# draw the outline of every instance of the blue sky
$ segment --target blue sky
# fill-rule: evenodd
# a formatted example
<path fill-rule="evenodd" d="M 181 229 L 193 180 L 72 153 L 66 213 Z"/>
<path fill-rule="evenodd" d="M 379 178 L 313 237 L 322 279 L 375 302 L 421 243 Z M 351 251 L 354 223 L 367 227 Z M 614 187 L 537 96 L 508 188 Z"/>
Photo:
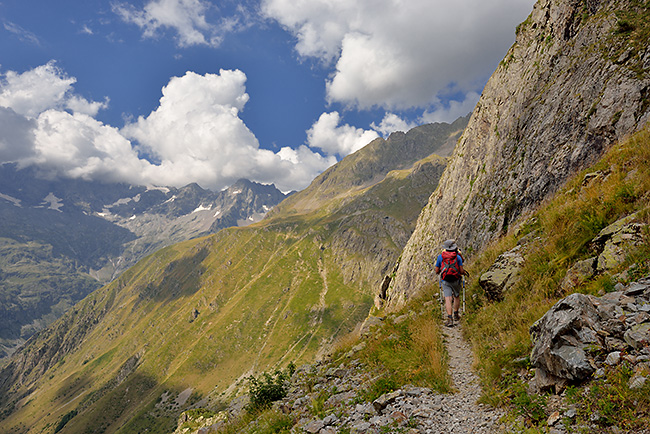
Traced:
<path fill-rule="evenodd" d="M 450 121 L 471 112 L 484 85 L 514 40 L 514 29 L 532 10 L 533 0 L 454 0 L 263 0 L 251 1 L 163 0 L 121 1 L 99 0 L 0 0 L 0 162 L 16 162 L 22 166 L 36 165 L 47 175 L 145 184 L 182 186 L 192 181 L 218 191 L 241 177 L 276 185 L 284 191 L 304 188 L 318 173 L 375 138 L 427 122 Z"/>

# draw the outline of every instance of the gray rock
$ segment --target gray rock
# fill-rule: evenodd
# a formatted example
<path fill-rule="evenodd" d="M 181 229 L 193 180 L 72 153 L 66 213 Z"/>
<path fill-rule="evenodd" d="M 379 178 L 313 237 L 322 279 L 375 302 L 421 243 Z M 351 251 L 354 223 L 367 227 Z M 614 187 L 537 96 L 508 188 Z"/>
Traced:
<path fill-rule="evenodd" d="M 375 410 L 379 415 L 387 406 L 395 401 L 401 395 L 401 391 L 393 391 L 395 392 L 388 393 L 383 395 L 378 398 L 372 403 Z"/>
<path fill-rule="evenodd" d="M 643 294 L 644 292 L 650 288 L 650 285 L 636 282 L 636 283 L 631 284 L 624 293 L 626 296 L 633 297 Z"/>
<path fill-rule="evenodd" d="M 368 422 L 363 421 L 352 426 L 352 432 L 355 433 L 367 433 L 371 426 L 372 425 Z"/>
<path fill-rule="evenodd" d="M 318 433 L 325 425 L 322 420 L 316 420 L 307 424 L 304 428 L 305 431 L 312 434 Z"/>
<path fill-rule="evenodd" d="M 517 280 L 518 274 L 524 264 L 525 260 L 522 254 L 522 246 L 519 245 L 509 251 L 500 255 L 489 269 L 479 277 L 479 284 L 485 292 L 489 300 L 500 300 L 505 292 L 515 284 Z"/>
<path fill-rule="evenodd" d="M 625 332 L 624 337 L 625 341 L 632 347 L 636 349 L 639 349 L 650 344 L 650 323 L 642 323 L 634 326 Z"/>
<path fill-rule="evenodd" d="M 372 404 L 366 403 L 364 404 L 357 404 L 355 408 L 355 412 L 361 415 L 373 415 L 376 413 Z"/>
<path fill-rule="evenodd" d="M 323 420 L 324 425 L 327 426 L 333 425 L 339 422 L 339 420 L 337 416 L 333 415 L 326 416 Z"/>
<path fill-rule="evenodd" d="M 360 329 L 360 335 L 364 336 L 370 334 L 373 329 L 382 323 L 383 319 L 384 318 L 373 316 L 368 316 L 364 322 L 363 323 Z"/>
<path fill-rule="evenodd" d="M 578 285 L 586 281 L 594 275 L 597 261 L 597 257 L 594 257 L 575 263 L 567 272 L 561 284 L 562 291 L 569 292 Z"/>
<path fill-rule="evenodd" d="M 624 261 L 629 252 L 644 242 L 643 229 L 647 224 L 634 222 L 637 217 L 636 213 L 619 220 L 602 230 L 591 243 L 601 252 L 598 257 L 597 268 L 598 273 L 610 270 L 616 267 Z"/>
<path fill-rule="evenodd" d="M 630 379 L 628 383 L 628 387 L 632 390 L 637 390 L 642 388 L 646 383 L 648 379 L 646 376 L 635 374 Z"/>
<path fill-rule="evenodd" d="M 595 370 L 587 359 L 586 354 L 580 343 L 575 336 L 576 332 L 587 327 L 593 329 L 599 318 L 598 312 L 588 295 L 572 294 L 559 302 L 531 327 L 530 331 L 534 345 L 531 355 L 531 364 L 554 377 L 575 381 L 581 381 L 589 377 Z M 575 345 L 568 343 L 575 341 Z"/>
<path fill-rule="evenodd" d="M 619 364 L 621 360 L 621 352 L 619 351 L 614 351 L 609 354 L 606 358 L 605 363 L 611 366 L 614 366 Z"/>
<path fill-rule="evenodd" d="M 575 408 L 570 408 L 564 412 L 563 416 L 570 419 L 574 419 L 577 415 L 577 412 Z"/>

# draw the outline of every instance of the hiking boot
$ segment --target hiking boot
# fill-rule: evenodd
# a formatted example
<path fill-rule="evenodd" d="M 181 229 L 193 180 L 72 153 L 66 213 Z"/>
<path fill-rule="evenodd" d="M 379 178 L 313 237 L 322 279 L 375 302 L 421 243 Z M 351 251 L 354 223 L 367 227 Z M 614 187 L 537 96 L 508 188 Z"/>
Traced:
<path fill-rule="evenodd" d="M 453 315 L 453 319 L 456 321 L 460 321 L 460 316 L 459 311 L 455 311 Z"/>
<path fill-rule="evenodd" d="M 453 320 L 452 316 L 448 316 L 446 323 L 445 321 L 445 326 L 448 327 L 453 327 Z"/>

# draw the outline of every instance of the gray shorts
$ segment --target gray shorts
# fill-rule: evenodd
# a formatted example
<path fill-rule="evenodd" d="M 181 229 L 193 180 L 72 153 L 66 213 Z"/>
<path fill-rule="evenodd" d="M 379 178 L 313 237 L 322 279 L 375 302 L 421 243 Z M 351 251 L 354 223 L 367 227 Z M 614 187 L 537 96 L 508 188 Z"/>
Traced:
<path fill-rule="evenodd" d="M 441 279 L 440 281 L 443 291 L 444 297 L 452 297 L 452 293 L 454 297 L 459 297 L 462 287 L 462 280 L 460 279 L 454 282 L 446 281 Z"/>

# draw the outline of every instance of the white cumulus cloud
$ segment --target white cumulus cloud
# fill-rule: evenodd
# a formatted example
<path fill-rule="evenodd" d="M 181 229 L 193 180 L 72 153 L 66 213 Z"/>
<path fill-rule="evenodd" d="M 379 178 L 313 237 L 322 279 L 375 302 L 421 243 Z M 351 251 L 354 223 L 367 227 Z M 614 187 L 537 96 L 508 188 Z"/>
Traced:
<path fill-rule="evenodd" d="M 50 63 L 20 74 L 9 70 L 0 83 L 0 163 L 15 162 L 21 166 L 36 165 L 51 176 L 171 186 L 182 186 L 192 182 L 218 191 L 242 177 L 265 183 L 273 183 L 284 192 L 306 187 L 314 177 L 337 161 L 333 156 L 324 157 L 305 146 L 295 149 L 283 148 L 277 153 L 260 148 L 258 141 L 239 116 L 249 98 L 245 88 L 246 74 L 237 70 L 221 70 L 219 74 L 200 75 L 189 71 L 181 77 L 173 77 L 163 89 L 158 108 L 120 129 L 103 123 L 94 117 L 98 109 L 109 103 L 90 102 L 73 92 L 74 80 Z"/>
<path fill-rule="evenodd" d="M 135 140 L 161 164 L 151 168 L 151 178 L 166 179 L 166 185 L 181 185 L 194 181 L 213 188 L 222 188 L 242 177 L 262 182 L 274 182 L 280 189 L 287 190 L 305 187 L 318 174 L 336 161 L 305 149 L 284 148 L 277 153 L 259 148 L 258 140 L 238 116 L 250 97 L 245 91 L 246 74 L 237 70 L 221 70 L 219 74 L 199 75 L 190 71 L 181 77 L 173 77 L 164 89 L 159 107 L 150 114 L 123 128 L 122 133 L 127 137 Z"/>
<path fill-rule="evenodd" d="M 341 119 L 339 113 L 335 111 L 330 113 L 323 113 L 307 132 L 308 136 L 308 143 L 311 148 L 318 148 L 324 151 L 328 155 L 338 155 L 343 157 L 360 149 L 375 139 L 379 137 L 375 131 L 358 128 L 346 124 L 340 125 Z"/>
<path fill-rule="evenodd" d="M 378 132 L 384 137 L 388 136 L 392 133 L 398 131 L 407 132 L 418 125 L 417 123 L 411 122 L 404 119 L 393 113 L 387 113 L 384 117 L 379 125 L 372 123 L 371 127 Z"/>
<path fill-rule="evenodd" d="M 451 2 L 443 0 L 323 0 L 263 0 L 262 9 L 266 16 L 276 20 L 297 38 L 296 50 L 301 55 L 335 62 L 335 70 L 326 83 L 328 100 L 361 109 L 380 107 L 391 110 L 418 107 L 426 108 L 451 87 L 464 91 L 476 91 L 494 69 L 514 40 L 514 29 L 531 10 L 534 0 L 459 0 Z"/>

